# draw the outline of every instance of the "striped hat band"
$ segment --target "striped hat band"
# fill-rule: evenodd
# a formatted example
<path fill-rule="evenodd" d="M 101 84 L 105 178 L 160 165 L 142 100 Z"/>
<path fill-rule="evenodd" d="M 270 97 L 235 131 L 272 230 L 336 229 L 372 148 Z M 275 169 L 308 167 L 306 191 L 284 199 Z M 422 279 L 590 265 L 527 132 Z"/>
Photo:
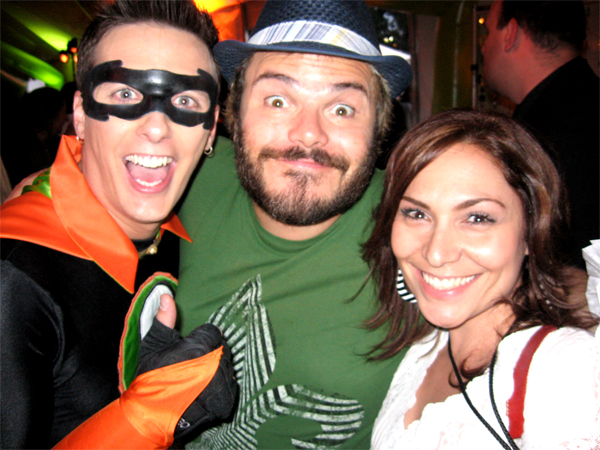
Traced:
<path fill-rule="evenodd" d="M 367 40 L 358 34 L 348 29 L 336 25 L 312 21 L 298 20 L 300 21 L 287 22 L 276 24 L 265 28 L 257 32 L 249 39 L 248 43 L 255 45 L 267 45 L 288 42 L 311 42 L 332 45 L 365 56 L 381 56 L 380 51 Z"/>

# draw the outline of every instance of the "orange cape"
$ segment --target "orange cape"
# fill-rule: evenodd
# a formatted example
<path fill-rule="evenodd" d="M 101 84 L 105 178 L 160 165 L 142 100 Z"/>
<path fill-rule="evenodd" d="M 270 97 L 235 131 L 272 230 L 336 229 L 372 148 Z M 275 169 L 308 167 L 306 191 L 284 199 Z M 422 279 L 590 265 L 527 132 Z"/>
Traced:
<path fill-rule="evenodd" d="M 44 185 L 44 175 L 37 178 L 31 190 L 16 198 L 5 203 L 0 210 L 1 221 L 0 230 L 0 237 L 25 241 L 36 244 L 84 259 L 94 261 L 119 284 L 129 292 L 134 293 L 138 259 L 138 253 L 133 243 L 125 234 L 92 192 L 78 166 L 81 156 L 81 146 L 74 136 L 63 136 L 55 161 L 50 169 L 49 188 Z M 172 213 L 160 229 L 161 237 L 166 229 L 191 242 L 190 237 L 177 217 Z"/>

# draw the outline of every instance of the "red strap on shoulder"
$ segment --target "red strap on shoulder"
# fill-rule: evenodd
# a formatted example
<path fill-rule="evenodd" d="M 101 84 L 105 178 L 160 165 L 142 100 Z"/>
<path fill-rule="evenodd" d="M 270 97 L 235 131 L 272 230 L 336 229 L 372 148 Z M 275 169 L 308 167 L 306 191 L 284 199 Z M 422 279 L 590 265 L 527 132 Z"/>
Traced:
<path fill-rule="evenodd" d="M 511 397 L 507 402 L 507 413 L 509 420 L 509 430 L 510 436 L 514 439 L 520 438 L 523 433 L 524 418 L 523 414 L 528 372 L 534 354 L 545 337 L 551 332 L 558 328 L 551 325 L 545 325 L 534 333 L 524 348 L 515 367 L 514 374 L 514 384 L 515 388 Z"/>

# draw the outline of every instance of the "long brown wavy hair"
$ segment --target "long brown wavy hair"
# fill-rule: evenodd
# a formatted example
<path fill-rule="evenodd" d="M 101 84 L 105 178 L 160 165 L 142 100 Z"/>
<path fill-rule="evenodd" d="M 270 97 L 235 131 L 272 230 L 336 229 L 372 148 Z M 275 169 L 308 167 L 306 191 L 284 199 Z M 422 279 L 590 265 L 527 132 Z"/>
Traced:
<path fill-rule="evenodd" d="M 430 333 L 435 328 L 423 319 L 416 304 L 403 301 L 398 294 L 396 287 L 398 265 L 391 247 L 392 226 L 404 193 L 417 174 L 442 153 L 454 145 L 461 143 L 475 146 L 493 158 L 510 186 L 514 189 L 520 199 L 526 224 L 525 238 L 529 252 L 523 263 L 521 284 L 511 298 L 503 300 L 511 305 L 516 318 L 509 332 L 544 324 L 588 328 L 598 323 L 597 318 L 581 310 L 582 305 L 567 302 L 568 289 L 563 274 L 566 267 L 560 254 L 558 241 L 561 234 L 567 232 L 568 212 L 566 193 L 556 169 L 547 154 L 531 134 L 514 120 L 503 115 L 478 112 L 473 110 L 453 109 L 435 116 L 409 130 L 395 148 L 388 162 L 382 199 L 375 213 L 375 224 L 371 237 L 363 246 L 363 257 L 371 267 L 371 272 L 377 282 L 379 306 L 375 315 L 366 323 L 369 328 L 377 328 L 387 323 L 390 327 L 384 340 L 373 349 L 371 359 L 385 359 Z"/>

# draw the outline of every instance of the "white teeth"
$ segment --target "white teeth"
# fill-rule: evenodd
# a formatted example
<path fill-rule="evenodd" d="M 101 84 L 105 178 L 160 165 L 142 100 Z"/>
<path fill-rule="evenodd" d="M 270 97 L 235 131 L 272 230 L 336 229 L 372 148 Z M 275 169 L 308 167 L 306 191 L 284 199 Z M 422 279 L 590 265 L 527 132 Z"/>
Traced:
<path fill-rule="evenodd" d="M 164 180 L 158 180 L 154 182 L 148 182 L 138 179 L 136 179 L 136 182 L 146 187 L 152 187 L 156 186 L 162 182 Z"/>
<path fill-rule="evenodd" d="M 163 156 L 152 156 L 144 155 L 146 156 L 131 155 L 125 156 L 125 160 L 134 164 L 142 166 L 148 168 L 152 168 L 152 169 L 165 166 L 171 163 L 173 159 L 169 157 Z"/>
<path fill-rule="evenodd" d="M 458 278 L 447 278 L 441 279 L 422 272 L 423 278 L 427 284 L 431 285 L 434 289 L 439 290 L 448 290 L 453 289 L 468 283 L 474 280 L 475 276 L 464 277 Z"/>

